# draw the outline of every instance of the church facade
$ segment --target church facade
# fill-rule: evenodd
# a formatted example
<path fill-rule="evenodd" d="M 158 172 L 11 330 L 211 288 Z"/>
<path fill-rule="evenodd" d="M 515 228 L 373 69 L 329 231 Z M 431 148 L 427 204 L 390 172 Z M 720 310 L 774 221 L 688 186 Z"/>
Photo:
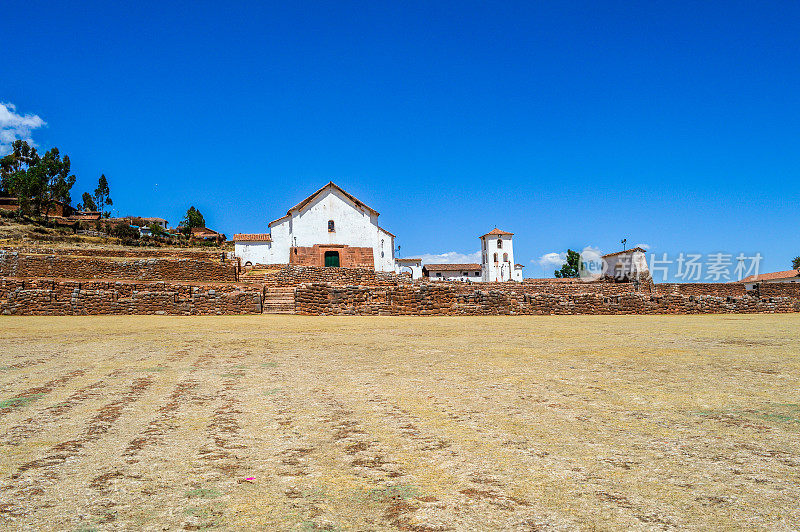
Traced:
<path fill-rule="evenodd" d="M 244 266 L 285 264 L 324 267 L 367 268 L 385 272 L 408 273 L 415 279 L 443 280 L 473 282 L 489 282 L 522 281 L 522 265 L 514 263 L 513 234 L 496 228 L 481 237 L 481 264 L 432 264 L 423 266 L 421 258 L 395 259 L 395 235 L 378 225 L 379 213 L 333 183 L 330 182 L 287 211 L 287 214 L 269 223 L 270 233 L 234 234 L 235 254 Z"/>
<path fill-rule="evenodd" d="M 377 271 L 395 271 L 394 242 L 395 236 L 378 225 L 379 213 L 333 183 L 330 182 L 287 211 L 286 215 L 269 223 L 270 234 L 234 234 L 236 256 L 240 257 L 243 265 L 268 264 L 286 264 L 325 267 L 373 268 Z"/>

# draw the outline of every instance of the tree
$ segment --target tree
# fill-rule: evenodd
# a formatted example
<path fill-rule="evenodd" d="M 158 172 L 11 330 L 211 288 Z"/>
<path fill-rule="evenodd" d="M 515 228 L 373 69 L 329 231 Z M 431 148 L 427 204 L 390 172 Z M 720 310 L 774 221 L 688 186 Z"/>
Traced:
<path fill-rule="evenodd" d="M 49 149 L 42 158 L 26 141 L 18 140 L 12 144 L 12 153 L 0 160 L 0 188 L 5 193 L 14 195 L 18 198 L 20 212 L 28 213 L 32 211 L 39 216 L 43 210 L 46 216 L 54 202 L 70 203 L 70 191 L 75 182 L 75 176 L 70 174 L 71 164 L 68 156 L 62 156 L 57 148 Z"/>
<path fill-rule="evenodd" d="M 97 211 L 97 207 L 92 196 L 89 192 L 84 192 L 82 196 L 82 204 L 79 203 L 76 208 L 80 211 Z"/>
<path fill-rule="evenodd" d="M 148 226 L 150 230 L 152 235 L 157 236 L 168 236 L 168 234 L 160 225 L 156 223 L 153 223 Z"/>
<path fill-rule="evenodd" d="M 40 214 L 43 207 L 46 217 L 49 213 L 50 208 L 56 201 L 65 204 L 69 204 L 71 200 L 70 191 L 76 180 L 75 175 L 70 174 L 71 164 L 69 157 L 65 155 L 61 157 L 58 149 L 54 147 L 46 153 L 41 159 L 36 167 L 39 171 L 35 172 L 37 179 L 37 197 L 35 198 L 36 214 Z"/>
<path fill-rule="evenodd" d="M 139 231 L 132 227 L 126 222 L 119 222 L 111 228 L 111 234 L 125 241 L 135 240 L 139 238 Z"/>
<path fill-rule="evenodd" d="M 30 196 L 33 191 L 31 169 L 37 166 L 40 159 L 35 148 L 29 145 L 25 140 L 15 140 L 12 145 L 12 153 L 0 159 L 0 189 L 3 193 L 17 197 L 20 212 L 28 212 Z"/>
<path fill-rule="evenodd" d="M 798 270 L 800 270 L 800 256 L 796 257 L 792 260 L 792 265 L 793 269 Z"/>
<path fill-rule="evenodd" d="M 101 212 L 101 216 L 107 218 L 110 216 L 110 212 L 105 210 L 105 207 L 113 205 L 113 202 L 110 196 L 110 191 L 107 179 L 105 175 L 102 173 L 98 181 L 98 185 L 94 192 L 95 208 Z"/>
<path fill-rule="evenodd" d="M 188 209 L 184 218 L 180 224 L 182 231 L 186 234 L 190 233 L 192 228 L 199 227 L 205 227 L 205 221 L 201 213 L 193 205 Z"/>
<path fill-rule="evenodd" d="M 554 274 L 556 278 L 575 278 L 579 277 L 580 267 L 580 254 L 570 249 L 567 252 L 566 263 L 562 266 L 560 270 L 555 270 Z"/>

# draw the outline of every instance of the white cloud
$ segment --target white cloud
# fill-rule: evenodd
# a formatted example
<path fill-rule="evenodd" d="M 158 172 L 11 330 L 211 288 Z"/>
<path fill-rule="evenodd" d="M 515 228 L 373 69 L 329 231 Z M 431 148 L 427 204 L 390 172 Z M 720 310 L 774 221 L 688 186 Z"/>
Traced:
<path fill-rule="evenodd" d="M 532 259 L 531 263 L 537 264 L 546 270 L 551 269 L 556 269 L 566 263 L 567 252 L 551 252 L 544 254 L 537 259 Z M 585 246 L 581 252 L 581 254 L 588 253 L 593 253 L 601 256 L 604 254 L 601 249 L 593 246 Z"/>
<path fill-rule="evenodd" d="M 592 246 L 585 246 L 581 252 L 582 254 L 585 253 L 593 253 L 600 256 L 604 255 L 603 251 L 600 248 Z"/>
<path fill-rule="evenodd" d="M 531 262 L 533 263 L 537 263 L 545 269 L 550 268 L 557 268 L 566 263 L 566 252 L 558 253 L 554 252 L 543 254 L 539 259 L 532 259 Z"/>
<path fill-rule="evenodd" d="M 635 245 L 635 247 L 640 247 L 643 249 L 648 250 L 652 247 L 649 244 L 641 243 Z"/>
<path fill-rule="evenodd" d="M 9 103 L 4 103 L 0 102 L 0 156 L 10 153 L 11 149 L 11 145 L 16 139 L 25 140 L 34 145 L 31 136 L 32 131 L 46 125 L 45 121 L 37 115 L 25 114 L 27 115 L 21 115 L 16 112 L 16 105 Z"/>
<path fill-rule="evenodd" d="M 422 259 L 423 264 L 460 264 L 481 263 L 481 252 L 479 251 L 469 254 L 464 254 L 453 251 L 437 254 L 423 254 L 419 257 Z"/>

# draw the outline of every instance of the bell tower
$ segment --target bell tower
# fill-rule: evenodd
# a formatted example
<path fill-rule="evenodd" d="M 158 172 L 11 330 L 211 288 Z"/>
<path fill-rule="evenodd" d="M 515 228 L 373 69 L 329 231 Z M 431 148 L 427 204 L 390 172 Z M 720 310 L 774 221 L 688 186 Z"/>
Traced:
<path fill-rule="evenodd" d="M 489 282 L 522 281 L 521 269 L 515 267 L 513 251 L 512 233 L 495 228 L 491 231 L 480 237 L 481 241 L 482 263 L 482 281 Z"/>

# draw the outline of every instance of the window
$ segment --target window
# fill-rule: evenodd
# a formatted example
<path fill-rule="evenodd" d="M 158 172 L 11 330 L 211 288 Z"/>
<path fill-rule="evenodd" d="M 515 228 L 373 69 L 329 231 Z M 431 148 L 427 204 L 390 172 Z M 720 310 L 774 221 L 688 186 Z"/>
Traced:
<path fill-rule="evenodd" d="M 503 256 L 503 262 L 508 262 L 508 253 L 504 253 Z"/>
<path fill-rule="evenodd" d="M 436 275 L 437 277 L 441 277 L 442 274 L 439 272 L 437 272 Z"/>
<path fill-rule="evenodd" d="M 498 238 L 497 243 L 497 247 L 498 249 L 502 249 L 503 246 L 502 245 L 503 243 L 501 238 Z"/>
<path fill-rule="evenodd" d="M 480 272 L 475 272 L 475 276 L 480 276 Z"/>
<path fill-rule="evenodd" d="M 381 239 L 381 248 L 383 248 L 384 244 L 384 239 Z"/>
<path fill-rule="evenodd" d="M 329 220 L 328 223 L 328 232 L 335 232 L 335 225 L 333 220 Z"/>
<path fill-rule="evenodd" d="M 381 251 L 381 258 L 384 258 L 384 253 L 385 252 Z"/>
<path fill-rule="evenodd" d="M 495 252 L 493 256 L 493 260 L 496 264 L 498 261 L 498 254 L 496 253 Z"/>
<path fill-rule="evenodd" d="M 462 272 L 462 275 L 465 276 L 469 276 L 469 272 Z"/>

